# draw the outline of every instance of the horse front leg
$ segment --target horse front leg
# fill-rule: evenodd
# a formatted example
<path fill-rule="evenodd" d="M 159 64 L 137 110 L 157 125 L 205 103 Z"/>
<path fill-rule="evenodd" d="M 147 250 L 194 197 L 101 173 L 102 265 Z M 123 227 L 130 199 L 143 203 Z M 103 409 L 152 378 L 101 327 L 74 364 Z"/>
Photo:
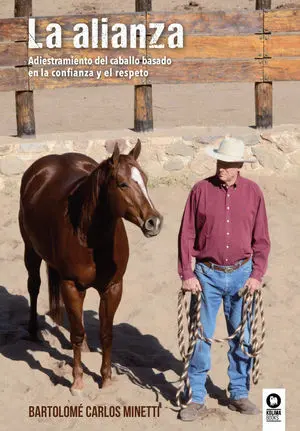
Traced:
<path fill-rule="evenodd" d="M 61 286 L 61 290 L 63 299 L 70 323 L 71 339 L 74 357 L 73 368 L 73 383 L 71 387 L 71 391 L 72 395 L 76 395 L 80 394 L 83 388 L 83 371 L 81 363 L 81 352 L 84 340 L 85 340 L 85 333 L 82 316 L 83 304 L 86 291 L 79 291 L 76 287 L 74 282 L 63 280 Z"/>
<path fill-rule="evenodd" d="M 122 284 L 123 284 L 122 280 L 119 282 L 111 285 L 101 296 L 99 311 L 100 323 L 100 339 L 102 347 L 102 352 L 103 352 L 101 369 L 102 383 L 102 387 L 110 386 L 111 382 L 111 360 L 112 340 L 113 336 L 112 332 L 113 328 L 113 319 L 116 311 L 120 302 L 122 294 Z"/>

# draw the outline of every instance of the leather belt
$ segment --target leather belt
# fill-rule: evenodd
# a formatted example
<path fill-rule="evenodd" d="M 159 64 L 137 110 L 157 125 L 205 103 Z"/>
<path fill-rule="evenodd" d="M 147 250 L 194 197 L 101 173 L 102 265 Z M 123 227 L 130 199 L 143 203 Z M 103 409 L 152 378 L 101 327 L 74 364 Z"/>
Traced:
<path fill-rule="evenodd" d="M 201 263 L 210 268 L 214 270 L 221 271 L 226 273 L 230 273 L 247 263 L 250 259 L 250 257 L 249 257 L 240 261 L 236 264 L 229 266 L 220 266 L 208 261 L 201 261 Z"/>

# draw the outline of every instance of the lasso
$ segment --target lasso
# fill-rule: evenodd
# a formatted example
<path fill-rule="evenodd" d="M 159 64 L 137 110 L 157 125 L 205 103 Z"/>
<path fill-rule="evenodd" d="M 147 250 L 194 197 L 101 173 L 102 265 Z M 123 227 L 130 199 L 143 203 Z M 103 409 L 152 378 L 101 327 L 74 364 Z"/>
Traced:
<path fill-rule="evenodd" d="M 192 392 L 188 375 L 188 371 L 190 360 L 194 350 L 195 345 L 198 339 L 210 343 L 216 342 L 221 343 L 231 340 L 239 334 L 239 345 L 242 351 L 249 357 L 253 358 L 252 380 L 254 384 L 258 384 L 259 374 L 259 355 L 264 345 L 265 331 L 265 324 L 262 293 L 262 289 L 258 289 L 253 294 L 244 287 L 238 292 L 240 296 L 244 296 L 243 303 L 242 320 L 240 324 L 233 334 L 228 337 L 222 339 L 208 338 L 204 336 L 203 328 L 200 322 L 201 292 L 198 292 L 196 305 L 190 316 L 184 292 L 181 288 L 178 295 L 178 341 L 180 353 L 184 364 L 184 369 L 179 381 L 179 385 L 176 396 L 176 404 L 184 409 L 192 400 Z M 244 340 L 245 336 L 245 329 L 249 318 L 250 324 L 250 340 L 252 340 L 250 354 L 245 348 Z M 187 351 L 185 350 L 184 331 L 184 314 L 185 312 L 189 333 L 189 337 Z M 187 390 L 187 404 L 181 403 L 181 394 L 184 390 L 186 386 Z M 258 340 L 258 329 L 259 311 L 261 320 L 261 341 Z"/>

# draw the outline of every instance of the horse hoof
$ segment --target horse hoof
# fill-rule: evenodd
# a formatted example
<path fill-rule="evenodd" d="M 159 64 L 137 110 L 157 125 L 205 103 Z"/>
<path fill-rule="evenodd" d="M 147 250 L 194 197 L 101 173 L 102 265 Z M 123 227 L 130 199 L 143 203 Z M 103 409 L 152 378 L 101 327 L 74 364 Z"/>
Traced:
<path fill-rule="evenodd" d="M 112 381 L 111 379 L 107 379 L 103 381 L 102 384 L 102 389 L 107 388 L 111 386 L 112 386 Z"/>
<path fill-rule="evenodd" d="M 84 392 L 80 389 L 70 388 L 70 391 L 73 396 L 75 396 L 82 397 L 83 393 Z"/>

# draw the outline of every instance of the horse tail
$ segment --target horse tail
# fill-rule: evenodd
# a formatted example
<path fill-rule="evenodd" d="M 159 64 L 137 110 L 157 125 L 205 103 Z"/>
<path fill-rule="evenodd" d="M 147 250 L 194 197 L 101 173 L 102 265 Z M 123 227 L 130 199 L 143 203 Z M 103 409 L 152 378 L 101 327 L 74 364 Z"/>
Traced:
<path fill-rule="evenodd" d="M 54 322 L 60 325 L 62 324 L 63 314 L 63 310 L 64 306 L 60 291 L 60 277 L 58 272 L 47 264 L 48 283 L 49 295 L 49 301 L 50 315 Z"/>

